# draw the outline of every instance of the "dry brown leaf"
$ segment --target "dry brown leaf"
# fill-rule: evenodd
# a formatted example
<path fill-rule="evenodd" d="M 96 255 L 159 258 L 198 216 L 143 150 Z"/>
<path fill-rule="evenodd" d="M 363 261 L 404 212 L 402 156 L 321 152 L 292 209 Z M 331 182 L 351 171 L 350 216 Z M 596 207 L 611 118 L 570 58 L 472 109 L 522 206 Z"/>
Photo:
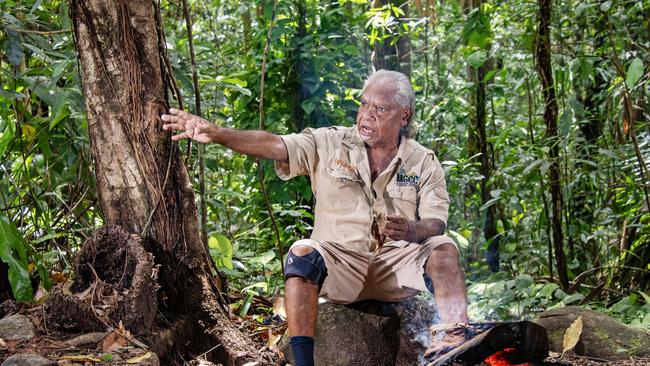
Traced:
<path fill-rule="evenodd" d="M 61 283 L 65 282 L 68 278 L 68 277 L 65 273 L 61 272 L 54 272 L 50 274 L 50 279 L 55 283 Z"/>
<path fill-rule="evenodd" d="M 282 318 L 283 320 L 286 319 L 286 312 L 284 298 L 283 296 L 277 296 L 275 300 L 273 302 L 273 313 L 278 316 Z"/>
<path fill-rule="evenodd" d="M 280 340 L 282 338 L 282 334 L 277 334 L 270 333 L 267 340 L 267 344 L 269 348 L 272 348 L 277 345 L 277 344 Z"/>
<path fill-rule="evenodd" d="M 116 331 L 113 331 L 107 335 L 102 342 L 102 348 L 103 352 L 108 353 L 123 347 L 125 347 L 129 345 L 128 339 L 122 336 Z"/>
<path fill-rule="evenodd" d="M 144 360 L 149 358 L 152 356 L 151 352 L 148 352 L 144 354 L 127 360 L 126 363 L 129 364 L 135 364 L 139 363 Z"/>
<path fill-rule="evenodd" d="M 563 354 L 575 347 L 579 340 L 583 329 L 582 314 L 566 329 L 563 339 Z"/>
<path fill-rule="evenodd" d="M 63 356 L 58 359 L 59 360 L 64 360 L 76 362 L 86 362 L 99 363 L 103 362 L 101 359 L 94 357 L 86 355 L 76 355 L 72 356 Z"/>

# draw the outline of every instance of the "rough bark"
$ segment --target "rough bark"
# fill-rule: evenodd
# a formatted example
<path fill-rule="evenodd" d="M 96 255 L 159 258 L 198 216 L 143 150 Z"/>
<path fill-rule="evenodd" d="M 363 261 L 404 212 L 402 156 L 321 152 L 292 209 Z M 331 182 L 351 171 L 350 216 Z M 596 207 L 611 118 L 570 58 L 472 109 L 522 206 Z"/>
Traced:
<path fill-rule="evenodd" d="M 85 1 L 71 0 L 71 13 L 81 68 L 81 80 L 83 89 L 100 204 L 106 223 L 120 226 L 131 233 L 142 235 L 144 248 L 154 254 L 156 263 L 160 265 L 159 280 L 159 312 L 172 323 L 168 328 L 173 329 L 175 321 L 187 321 L 194 326 L 182 343 L 191 345 L 184 353 L 203 351 L 202 347 L 211 348 L 217 342 L 221 345 L 212 355 L 217 361 L 229 365 L 238 365 L 261 357 L 250 340 L 236 329 L 223 310 L 218 295 L 219 283 L 215 283 L 211 275 L 207 254 L 201 240 L 191 183 L 180 159 L 178 146 L 172 143 L 169 135 L 162 131 L 159 116 L 167 109 L 161 63 L 154 2 L 141 0 Z"/>
<path fill-rule="evenodd" d="M 539 7 L 538 18 L 538 25 L 535 44 L 536 68 L 541 84 L 545 103 L 544 116 L 546 127 L 546 139 L 549 150 L 549 159 L 551 164 L 549 168 L 549 188 L 551 193 L 552 209 L 553 216 L 551 220 L 554 250 L 557 269 L 561 287 L 566 290 L 569 286 L 567 272 L 567 266 L 563 243 L 562 223 L 563 205 L 560 176 L 557 117 L 558 113 L 558 107 L 553 79 L 551 60 L 550 32 L 551 10 L 551 0 L 538 0 Z"/>

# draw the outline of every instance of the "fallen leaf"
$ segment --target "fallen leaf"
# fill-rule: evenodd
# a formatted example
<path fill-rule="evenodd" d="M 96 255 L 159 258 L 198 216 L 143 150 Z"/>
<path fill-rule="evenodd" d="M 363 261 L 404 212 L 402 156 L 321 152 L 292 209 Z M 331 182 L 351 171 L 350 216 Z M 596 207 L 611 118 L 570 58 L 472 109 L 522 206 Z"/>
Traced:
<path fill-rule="evenodd" d="M 65 273 L 61 272 L 54 272 L 50 274 L 50 279 L 55 283 L 61 283 L 65 282 L 68 278 L 68 277 Z"/>
<path fill-rule="evenodd" d="M 123 347 L 127 347 L 129 343 L 127 339 L 119 334 L 115 331 L 113 331 L 107 335 L 102 342 L 102 349 L 104 353 L 109 353 Z"/>
<path fill-rule="evenodd" d="M 283 320 L 286 319 L 286 312 L 284 302 L 284 297 L 282 296 L 277 296 L 275 300 L 273 302 L 273 313 L 278 316 L 282 318 Z"/>
<path fill-rule="evenodd" d="M 126 363 L 129 364 L 135 364 L 139 363 L 144 360 L 149 358 L 152 356 L 151 352 L 148 352 L 144 354 L 127 360 Z"/>
<path fill-rule="evenodd" d="M 59 358 L 59 360 L 66 360 L 76 362 L 88 362 L 99 363 L 103 362 L 101 359 L 94 357 L 86 355 L 78 355 L 74 356 L 64 356 Z"/>
<path fill-rule="evenodd" d="M 254 362 L 250 362 L 243 365 L 244 366 L 255 366 L 259 364 L 260 363 L 256 361 Z"/>
<path fill-rule="evenodd" d="M 268 338 L 267 343 L 268 347 L 271 348 L 275 346 L 279 342 L 282 337 L 282 334 L 277 334 L 277 335 L 270 333 Z"/>
<path fill-rule="evenodd" d="M 34 296 L 33 301 L 38 304 L 43 304 L 47 299 L 49 295 L 48 291 L 44 288 L 42 284 L 39 284 L 36 294 Z"/>
<path fill-rule="evenodd" d="M 583 325 L 582 316 L 580 315 L 567 329 L 564 335 L 563 340 L 563 354 L 575 347 L 579 340 L 583 329 Z"/>

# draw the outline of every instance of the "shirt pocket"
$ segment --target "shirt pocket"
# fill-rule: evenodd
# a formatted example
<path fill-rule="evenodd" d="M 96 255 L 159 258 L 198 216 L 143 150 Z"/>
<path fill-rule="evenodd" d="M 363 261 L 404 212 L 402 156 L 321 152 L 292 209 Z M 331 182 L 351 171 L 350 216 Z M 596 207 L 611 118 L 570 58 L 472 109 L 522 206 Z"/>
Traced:
<path fill-rule="evenodd" d="M 360 200 L 363 199 L 363 191 L 361 186 L 362 182 L 361 178 L 354 172 L 328 167 L 324 173 L 326 179 L 325 184 L 321 185 L 319 189 L 320 193 L 318 199 L 320 199 L 319 205 L 326 211 L 335 212 L 342 214 L 349 213 L 356 209 Z"/>
<path fill-rule="evenodd" d="M 393 188 L 387 189 L 387 200 L 386 205 L 390 214 L 398 215 L 406 218 L 410 220 L 416 220 L 417 204 L 417 191 L 411 187 L 403 187 L 401 188 Z"/>

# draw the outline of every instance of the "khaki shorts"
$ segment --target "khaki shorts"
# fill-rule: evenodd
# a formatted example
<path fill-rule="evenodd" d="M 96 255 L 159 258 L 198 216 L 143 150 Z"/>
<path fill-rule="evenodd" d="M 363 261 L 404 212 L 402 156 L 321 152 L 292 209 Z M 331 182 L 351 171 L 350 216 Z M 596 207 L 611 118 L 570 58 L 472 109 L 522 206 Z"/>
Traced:
<path fill-rule="evenodd" d="M 398 301 L 415 295 L 421 291 L 427 291 L 424 279 L 426 261 L 433 250 L 440 245 L 448 243 L 453 245 L 457 248 L 453 240 L 446 236 L 442 235 L 427 239 L 420 244 L 403 241 L 394 242 L 384 246 L 378 254 L 352 251 L 338 244 L 329 242 L 320 242 L 310 239 L 305 239 L 295 242 L 291 248 L 298 246 L 308 246 L 318 251 L 324 259 L 328 274 L 320 291 L 319 295 L 333 302 L 344 304 L 370 299 L 386 301 Z"/>

